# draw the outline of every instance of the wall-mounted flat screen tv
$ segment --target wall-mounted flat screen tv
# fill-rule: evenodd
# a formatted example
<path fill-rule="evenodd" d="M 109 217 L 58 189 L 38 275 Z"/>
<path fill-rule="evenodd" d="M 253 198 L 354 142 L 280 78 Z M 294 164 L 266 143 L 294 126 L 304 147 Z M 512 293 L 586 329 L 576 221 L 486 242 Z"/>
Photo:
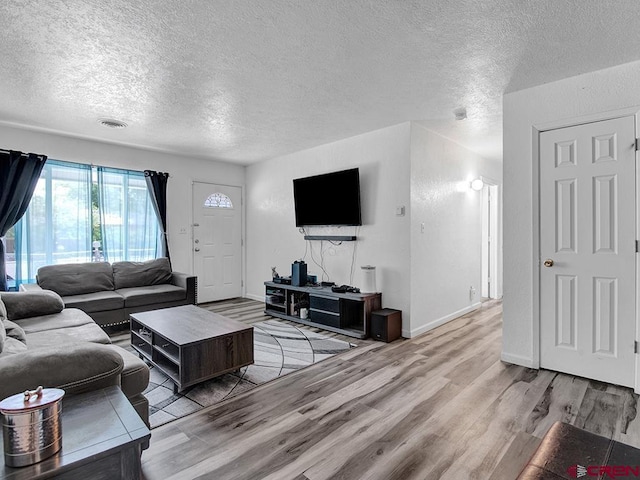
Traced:
<path fill-rule="evenodd" d="M 309 226 L 353 226 L 362 224 L 360 197 L 359 168 L 346 170 L 308 177 L 293 180 L 296 226 L 300 227 Z"/>

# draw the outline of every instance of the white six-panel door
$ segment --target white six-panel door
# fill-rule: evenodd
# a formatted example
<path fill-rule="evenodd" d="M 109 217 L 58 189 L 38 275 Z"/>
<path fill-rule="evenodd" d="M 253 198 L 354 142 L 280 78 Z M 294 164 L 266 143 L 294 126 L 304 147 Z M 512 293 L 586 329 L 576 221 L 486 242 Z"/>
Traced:
<path fill-rule="evenodd" d="M 635 221 L 635 117 L 625 117 L 548 131 L 540 133 L 540 242 L 541 254 L 540 277 L 541 318 L 540 331 L 540 353 L 541 367 L 626 386 L 634 387 L 635 370 L 634 343 L 636 330 Z"/>
<path fill-rule="evenodd" d="M 242 280 L 241 199 L 241 188 L 239 187 L 193 182 L 193 246 L 194 272 L 198 278 L 198 302 L 203 303 L 242 296 Z"/>

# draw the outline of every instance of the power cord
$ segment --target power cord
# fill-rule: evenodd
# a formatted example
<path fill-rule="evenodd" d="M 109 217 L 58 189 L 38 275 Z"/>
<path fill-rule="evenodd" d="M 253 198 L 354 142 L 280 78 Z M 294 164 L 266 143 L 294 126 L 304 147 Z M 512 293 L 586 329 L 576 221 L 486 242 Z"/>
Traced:
<path fill-rule="evenodd" d="M 318 262 L 314 256 L 313 245 L 309 239 L 309 247 L 310 255 L 312 260 L 318 268 L 320 268 L 322 272 L 321 281 L 325 281 L 325 274 L 328 282 L 330 278 L 330 277 L 323 265 L 324 262 L 322 258 L 323 257 L 322 252 L 322 241 L 321 244 L 321 249 L 320 253 L 321 261 L 319 264 Z"/>
<path fill-rule="evenodd" d="M 355 267 L 355 263 L 358 240 L 354 241 L 354 242 L 352 254 L 352 259 L 350 271 L 350 279 L 349 284 L 353 286 L 353 280 Z M 355 236 L 358 237 L 360 228 L 361 227 L 357 226 L 356 225 Z"/>
<path fill-rule="evenodd" d="M 305 250 L 302 260 L 305 260 L 306 258 L 309 245 L 310 241 L 306 239 L 305 244 Z M 307 233 L 304 227 L 300 227 L 302 228 L 299 228 L 299 232 L 305 236 L 307 236 Z"/>

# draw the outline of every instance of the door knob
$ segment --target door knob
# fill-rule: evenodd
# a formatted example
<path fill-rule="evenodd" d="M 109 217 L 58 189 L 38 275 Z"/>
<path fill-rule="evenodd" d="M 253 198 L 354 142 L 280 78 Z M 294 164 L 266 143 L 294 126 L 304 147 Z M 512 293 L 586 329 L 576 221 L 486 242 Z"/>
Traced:
<path fill-rule="evenodd" d="M 200 248 L 196 247 L 195 250 L 197 252 L 201 251 L 200 250 Z"/>
<path fill-rule="evenodd" d="M 544 263 L 543 263 L 545 267 L 552 267 L 554 265 L 554 261 L 552 259 L 549 259 L 545 260 Z"/>

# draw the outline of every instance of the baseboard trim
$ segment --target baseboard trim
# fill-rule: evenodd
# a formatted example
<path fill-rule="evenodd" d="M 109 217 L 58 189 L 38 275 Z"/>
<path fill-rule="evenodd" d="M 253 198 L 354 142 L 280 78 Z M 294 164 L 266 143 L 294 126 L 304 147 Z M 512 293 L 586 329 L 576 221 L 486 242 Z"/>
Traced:
<path fill-rule="evenodd" d="M 519 355 L 506 352 L 501 352 L 501 360 L 506 363 L 513 364 L 529 368 L 539 368 L 531 358 Z"/>
<path fill-rule="evenodd" d="M 429 323 L 413 330 L 402 330 L 402 336 L 406 338 L 412 338 L 421 334 L 425 333 L 454 319 L 476 310 L 481 307 L 481 302 L 476 302 L 476 303 L 445 316 L 444 316 Z"/>
<path fill-rule="evenodd" d="M 266 301 L 265 300 L 264 295 L 260 296 L 247 293 L 245 293 L 244 297 L 250 299 L 262 302 Z"/>

